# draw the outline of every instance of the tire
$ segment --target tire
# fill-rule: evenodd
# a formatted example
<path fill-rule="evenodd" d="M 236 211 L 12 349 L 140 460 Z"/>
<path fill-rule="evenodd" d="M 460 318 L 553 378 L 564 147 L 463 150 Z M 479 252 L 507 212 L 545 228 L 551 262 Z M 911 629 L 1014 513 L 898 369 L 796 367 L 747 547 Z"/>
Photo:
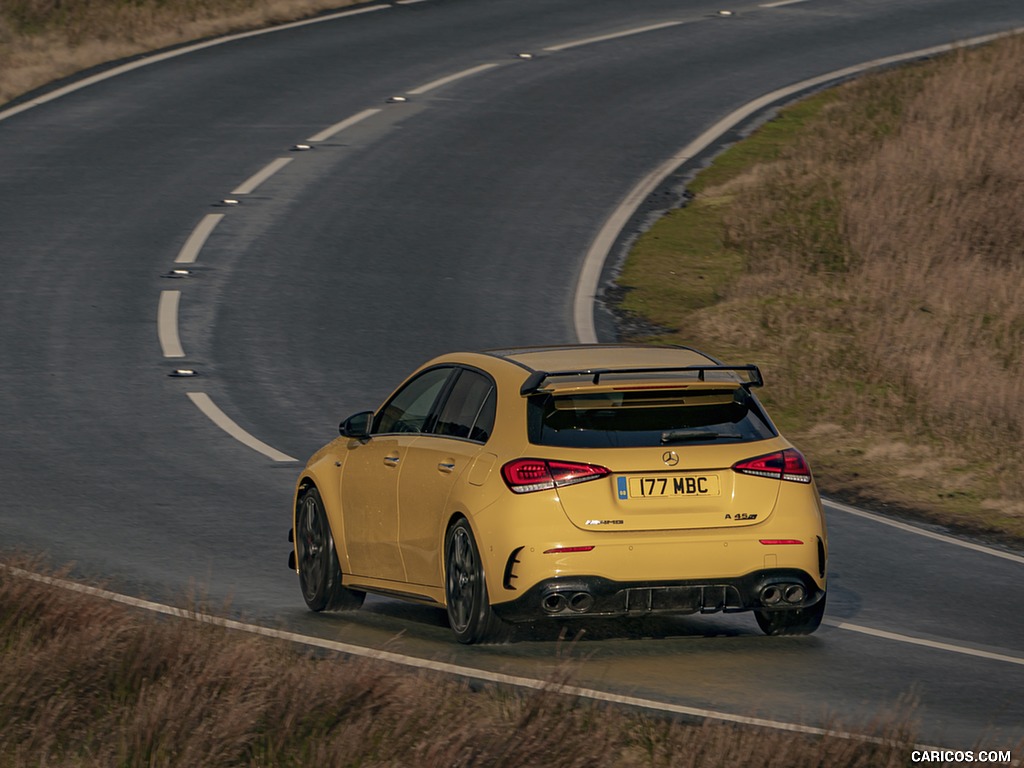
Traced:
<path fill-rule="evenodd" d="M 824 595 L 817 603 L 807 608 L 775 611 L 755 611 L 756 619 L 759 626 L 764 633 L 771 636 L 794 635 L 809 635 L 816 631 L 821 624 L 825 610 L 826 596 Z"/>
<path fill-rule="evenodd" d="M 445 594 L 449 623 L 457 640 L 465 644 L 502 642 L 508 639 L 511 627 L 494 614 L 490 607 L 480 554 L 468 522 L 464 518 L 457 521 L 449 530 L 445 538 Z"/>
<path fill-rule="evenodd" d="M 300 587 L 307 606 L 313 611 L 318 612 L 326 610 L 354 610 L 360 608 L 365 598 L 365 593 L 347 589 L 342 586 L 339 562 L 331 530 L 320 494 L 315 487 L 310 487 L 300 496 L 296 517 L 296 545 Z"/>

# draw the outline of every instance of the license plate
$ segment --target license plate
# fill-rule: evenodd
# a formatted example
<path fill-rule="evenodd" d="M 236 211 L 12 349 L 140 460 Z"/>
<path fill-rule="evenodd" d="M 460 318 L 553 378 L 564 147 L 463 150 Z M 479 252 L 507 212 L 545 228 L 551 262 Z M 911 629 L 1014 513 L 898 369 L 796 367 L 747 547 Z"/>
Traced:
<path fill-rule="evenodd" d="M 618 495 L 619 499 L 701 496 L 717 496 L 721 495 L 719 477 L 715 475 L 661 475 L 648 477 L 638 476 L 618 478 Z"/>

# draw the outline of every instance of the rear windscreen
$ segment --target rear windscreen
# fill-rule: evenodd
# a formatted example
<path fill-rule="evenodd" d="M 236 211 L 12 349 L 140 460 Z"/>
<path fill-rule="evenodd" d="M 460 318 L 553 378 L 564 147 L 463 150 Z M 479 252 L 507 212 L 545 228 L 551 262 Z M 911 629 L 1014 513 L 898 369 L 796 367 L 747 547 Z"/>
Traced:
<path fill-rule="evenodd" d="M 528 404 L 528 429 L 530 442 L 539 445 L 594 448 L 749 442 L 774 437 L 776 433 L 756 402 L 745 389 L 740 387 L 729 390 L 678 390 L 628 391 L 559 395 L 544 394 L 531 397 Z"/>

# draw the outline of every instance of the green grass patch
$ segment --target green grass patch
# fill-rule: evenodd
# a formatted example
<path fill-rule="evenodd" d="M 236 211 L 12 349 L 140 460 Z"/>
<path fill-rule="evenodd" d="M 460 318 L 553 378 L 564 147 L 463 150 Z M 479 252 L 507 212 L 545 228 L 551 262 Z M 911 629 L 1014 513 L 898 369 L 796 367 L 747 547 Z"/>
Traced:
<path fill-rule="evenodd" d="M 627 290 L 622 305 L 624 309 L 645 316 L 657 324 L 668 327 L 678 327 L 688 312 L 715 305 L 722 299 L 724 290 L 744 267 L 742 254 L 724 247 L 720 218 L 714 209 L 723 202 L 713 199 L 699 201 L 685 208 L 671 212 L 636 244 L 633 258 L 628 262 L 618 280 L 619 286 Z"/>
<path fill-rule="evenodd" d="M 837 101 L 838 97 L 834 91 L 824 91 L 788 106 L 742 141 L 732 145 L 716 157 L 713 163 L 696 177 L 690 185 L 690 191 L 698 195 L 710 188 L 721 186 L 745 174 L 753 167 L 780 159 L 809 121 L 814 119 L 826 108 Z"/>

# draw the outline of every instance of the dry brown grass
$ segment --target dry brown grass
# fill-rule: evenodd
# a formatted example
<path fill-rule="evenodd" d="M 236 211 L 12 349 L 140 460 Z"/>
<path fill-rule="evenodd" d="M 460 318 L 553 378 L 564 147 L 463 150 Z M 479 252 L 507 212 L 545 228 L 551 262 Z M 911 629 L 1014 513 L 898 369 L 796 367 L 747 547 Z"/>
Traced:
<path fill-rule="evenodd" d="M 724 355 L 763 362 L 770 378 L 766 395 L 787 432 L 810 450 L 825 489 L 921 510 L 946 523 L 1024 540 L 1024 476 L 1018 461 L 1024 450 L 1024 233 L 1020 218 L 1024 206 L 1024 37 L 920 65 L 869 77 L 819 97 L 816 114 L 794 133 L 777 157 L 700 191 L 696 201 L 716 199 L 720 228 L 715 247 L 742 263 L 719 288 L 718 299 L 691 311 L 676 309 L 670 295 L 655 306 L 642 301 L 648 291 L 666 292 L 664 285 L 647 285 L 642 261 L 628 265 L 623 282 L 636 288 L 628 303 L 660 325 L 682 330 L 668 337 L 699 344 Z M 877 446 L 897 447 L 879 456 Z"/>
<path fill-rule="evenodd" d="M 357 0 L 158 0 L 4 0 L 0 4 L 0 104 L 50 82 L 100 64 L 202 38 L 259 28 L 307 17 L 322 12 L 355 4 Z"/>
<path fill-rule="evenodd" d="M 549 689 L 524 693 L 489 687 L 476 691 L 453 679 L 409 672 L 381 663 L 299 653 L 290 646 L 183 619 L 160 619 L 96 598 L 24 578 L 0 562 L 0 766 L 250 766 L 529 766 L 716 766 L 772 768 L 905 766 L 914 739 L 903 716 L 869 731 L 882 737 L 878 741 L 804 736 L 711 723 L 693 725 L 581 701 Z"/>

